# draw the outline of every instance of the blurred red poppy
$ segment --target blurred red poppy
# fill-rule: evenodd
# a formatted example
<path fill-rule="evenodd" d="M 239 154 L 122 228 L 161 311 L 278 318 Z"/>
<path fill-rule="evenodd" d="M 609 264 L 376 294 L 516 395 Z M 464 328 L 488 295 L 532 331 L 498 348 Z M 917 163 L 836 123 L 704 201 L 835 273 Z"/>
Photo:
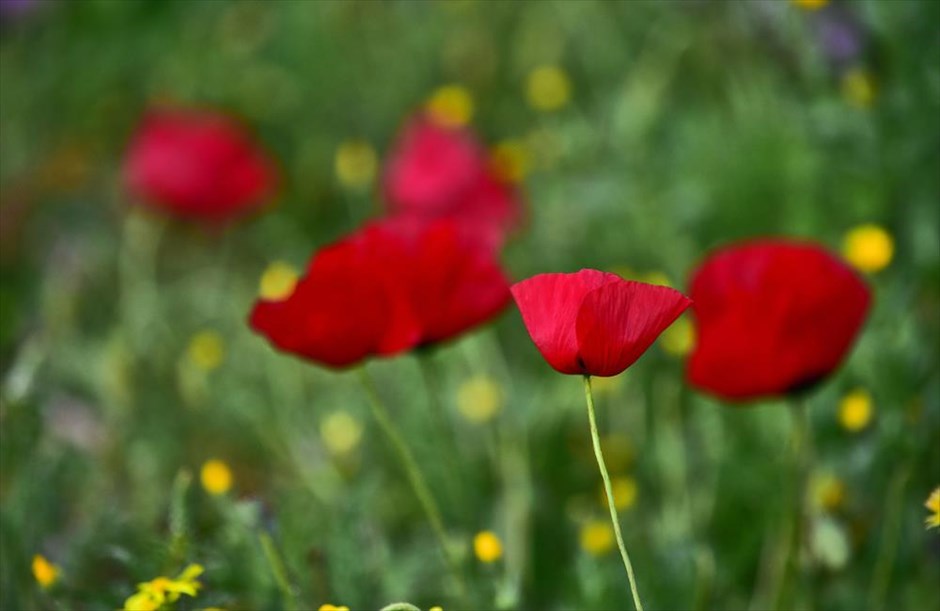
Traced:
<path fill-rule="evenodd" d="M 687 377 L 691 384 L 725 399 L 746 400 L 792 393 L 814 385 L 838 367 L 853 343 L 865 319 L 871 301 L 870 290 L 852 269 L 818 245 L 779 239 L 766 239 L 737 244 L 717 250 L 692 275 L 690 294 L 695 303 L 693 311 L 697 327 L 697 344 L 687 364 Z"/>
<path fill-rule="evenodd" d="M 507 233 L 521 222 L 523 215 L 523 206 L 517 189 L 497 176 L 489 163 L 485 150 L 470 131 L 464 128 L 443 126 L 420 114 L 407 123 L 389 154 L 384 176 L 384 194 L 392 216 L 407 216 L 428 219 L 451 218 L 484 235 L 492 242 L 501 243 Z"/>
<path fill-rule="evenodd" d="M 281 301 L 258 301 L 250 317 L 250 325 L 281 349 L 333 367 L 346 367 L 372 355 L 390 356 L 409 349 L 448 340 L 497 315 L 510 300 L 509 283 L 490 249 L 477 243 L 476 237 L 451 220 L 424 222 L 407 219 L 393 219 L 368 225 L 317 253 L 291 295 Z"/>
<path fill-rule="evenodd" d="M 615 274 L 588 269 L 574 273 L 557 273 L 541 274 L 514 284 L 512 292 L 531 338 L 549 365 L 561 373 L 606 376 L 617 375 L 634 363 L 656 339 L 691 303 L 688 298 L 671 288 L 624 280 Z"/>
<path fill-rule="evenodd" d="M 230 220 L 255 210 L 269 201 L 276 190 L 277 174 L 274 164 L 251 138 L 247 130 L 231 117 L 218 112 L 189 109 L 161 109 L 147 112 L 131 141 L 124 164 L 125 181 L 131 194 L 147 204 L 181 218 L 215 223 Z"/>
<path fill-rule="evenodd" d="M 392 269 L 398 276 L 396 282 L 407 289 L 414 313 L 422 329 L 419 345 L 426 345 L 451 339 L 495 316 L 507 306 L 511 298 L 509 282 L 492 249 L 480 240 L 476 230 L 451 219 L 440 219 L 426 222 L 407 218 L 397 218 L 374 224 L 372 230 L 398 239 L 405 254 L 404 262 Z"/>
<path fill-rule="evenodd" d="M 292 293 L 281 301 L 259 300 L 251 312 L 249 324 L 256 331 L 267 337 L 276 347 L 331 367 L 352 366 L 372 354 L 391 355 L 411 348 L 420 338 L 420 328 L 411 313 L 409 299 L 392 284 L 386 268 L 376 263 L 379 252 L 390 252 L 394 246 L 376 243 L 383 236 L 374 236 L 371 240 L 349 239 L 338 242 L 319 251 L 311 261 L 306 274 L 296 285 Z"/>

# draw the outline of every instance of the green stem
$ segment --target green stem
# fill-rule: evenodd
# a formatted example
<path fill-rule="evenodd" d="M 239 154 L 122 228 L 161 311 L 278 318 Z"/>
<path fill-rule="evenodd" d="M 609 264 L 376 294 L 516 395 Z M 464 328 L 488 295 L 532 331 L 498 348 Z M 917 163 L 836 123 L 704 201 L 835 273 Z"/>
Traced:
<path fill-rule="evenodd" d="M 806 514 L 806 493 L 810 467 L 812 460 L 812 445 L 807 406 L 804 401 L 794 399 L 791 408 L 791 455 L 790 492 L 792 508 L 786 515 L 784 526 L 779 530 L 780 534 L 779 542 L 769 559 L 766 597 L 755 597 L 755 603 L 762 598 L 763 603 L 777 609 L 787 605 L 783 599 L 787 590 L 786 585 L 792 574 L 795 578 L 794 588 L 798 589 L 804 577 L 801 561 L 802 546 L 808 521 Z M 794 592 L 795 599 L 799 592 Z"/>
<path fill-rule="evenodd" d="M 188 522 L 186 512 L 186 495 L 192 480 L 192 476 L 188 470 L 184 469 L 179 471 L 173 483 L 169 511 L 169 524 L 171 537 L 170 552 L 170 563 L 174 566 L 182 562 L 186 554 Z"/>
<path fill-rule="evenodd" d="M 884 527 L 882 531 L 880 546 L 869 593 L 869 608 L 875 611 L 883 608 L 897 551 L 903 504 L 903 496 L 911 471 L 911 466 L 908 461 L 896 468 L 892 476 L 884 514 Z"/>
<path fill-rule="evenodd" d="M 286 568 L 270 535 L 264 531 L 259 534 L 259 540 L 266 559 L 276 583 L 282 594 L 285 608 L 288 611 L 294 611 L 298 608 L 293 589 L 290 584 Z"/>
<path fill-rule="evenodd" d="M 441 551 L 451 570 L 452 576 L 457 585 L 460 598 L 464 598 L 466 589 L 460 574 L 460 563 L 453 554 L 448 543 L 439 508 L 429 488 L 418 464 L 379 396 L 374 383 L 365 368 L 360 368 L 361 381 L 369 400 L 369 404 L 374 417 L 393 448 L 425 513 L 440 547 Z"/>
<path fill-rule="evenodd" d="M 640 600 L 633 571 L 632 565 L 623 540 L 615 506 L 610 478 L 603 456 L 596 421 L 590 375 L 584 375 L 584 387 L 594 451 L 603 481 L 611 519 L 616 539 L 626 571 L 636 611 L 644 611 Z"/>
<path fill-rule="evenodd" d="M 452 421 L 448 416 L 444 404 L 439 372 L 432 361 L 432 356 L 425 352 L 418 355 L 419 368 L 430 406 L 434 429 L 434 443 L 437 453 L 444 457 L 446 473 L 446 485 L 447 498 L 451 507 L 455 506 L 459 508 L 461 521 L 466 524 L 473 520 L 469 512 L 471 508 L 463 494 L 465 487 L 456 484 L 467 481 L 467 475 L 463 470 L 457 458 L 459 452 L 456 433 Z"/>
<path fill-rule="evenodd" d="M 422 379 L 425 387 L 433 418 L 441 436 L 446 437 L 447 442 L 452 448 L 456 448 L 456 437 L 453 427 L 445 409 L 439 381 L 439 376 L 430 354 L 418 354 L 418 361 Z"/>

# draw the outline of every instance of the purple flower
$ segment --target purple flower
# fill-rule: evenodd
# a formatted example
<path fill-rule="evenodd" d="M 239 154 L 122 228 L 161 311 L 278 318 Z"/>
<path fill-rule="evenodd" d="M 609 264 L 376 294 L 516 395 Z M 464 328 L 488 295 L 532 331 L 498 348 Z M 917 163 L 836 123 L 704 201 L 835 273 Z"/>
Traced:
<path fill-rule="evenodd" d="M 843 69 L 858 62 L 866 46 L 868 36 L 866 31 L 853 14 L 836 6 L 831 6 L 819 12 L 816 18 L 816 25 L 818 40 L 824 54 L 835 69 Z"/>

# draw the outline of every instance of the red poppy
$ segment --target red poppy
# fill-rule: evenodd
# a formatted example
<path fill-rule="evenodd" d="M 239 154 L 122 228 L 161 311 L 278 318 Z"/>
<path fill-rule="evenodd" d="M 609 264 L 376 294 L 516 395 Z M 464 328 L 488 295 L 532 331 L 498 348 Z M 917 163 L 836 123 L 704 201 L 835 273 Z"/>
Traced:
<path fill-rule="evenodd" d="M 522 217 L 522 205 L 516 188 L 500 178 L 492 171 L 485 150 L 467 128 L 443 126 L 420 114 L 407 123 L 389 155 L 384 176 L 384 192 L 391 214 L 429 219 L 452 218 L 500 242 L 508 231 L 518 225 Z"/>
<path fill-rule="evenodd" d="M 691 303 L 689 299 L 671 288 L 624 280 L 615 274 L 588 269 L 574 273 L 558 273 L 540 274 L 515 284 L 511 289 L 532 340 L 550 366 L 562 373 L 602 376 L 617 375 L 634 363 L 653 342 Z"/>
<path fill-rule="evenodd" d="M 448 340 L 492 318 L 505 308 L 510 299 L 509 282 L 491 248 L 481 243 L 475 231 L 450 218 L 426 222 L 408 218 L 387 219 L 367 226 L 363 233 L 383 237 L 374 240 L 384 252 L 377 264 L 386 266 L 386 274 L 390 281 L 407 295 L 421 330 L 419 346 Z"/>
<path fill-rule="evenodd" d="M 148 112 L 131 141 L 124 165 L 125 179 L 129 190 L 134 196 L 150 205 L 185 219 L 215 222 L 226 221 L 255 210 L 270 200 L 276 188 L 277 174 L 273 164 L 240 124 L 232 118 L 217 112 L 188 109 L 163 109 Z"/>
<path fill-rule="evenodd" d="M 373 354 L 391 355 L 411 348 L 419 339 L 420 329 L 410 311 L 410 302 L 391 282 L 386 270 L 377 263 L 376 255 L 386 249 L 377 242 L 381 235 L 369 240 L 349 239 L 338 242 L 319 251 L 312 260 L 305 275 L 297 284 L 292 294 L 279 301 L 259 300 L 250 315 L 250 327 L 265 336 L 278 348 L 332 367 L 350 366 Z"/>
<path fill-rule="evenodd" d="M 694 272 L 691 283 L 691 295 L 695 303 L 693 311 L 697 326 L 697 345 L 688 363 L 687 377 L 693 385 L 726 399 L 743 400 L 788 394 L 808 387 L 822 380 L 842 362 L 864 322 L 871 300 L 869 289 L 856 273 L 834 256 L 816 244 L 767 239 L 733 245 L 715 252 Z"/>
<path fill-rule="evenodd" d="M 412 348 L 448 340 L 498 314 L 509 301 L 509 284 L 490 249 L 481 246 L 451 221 L 418 222 L 402 219 L 371 224 L 318 252 L 291 295 L 280 301 L 260 300 L 250 315 L 250 325 L 279 348 L 332 367 L 347 367 L 373 355 L 390 356 Z"/>

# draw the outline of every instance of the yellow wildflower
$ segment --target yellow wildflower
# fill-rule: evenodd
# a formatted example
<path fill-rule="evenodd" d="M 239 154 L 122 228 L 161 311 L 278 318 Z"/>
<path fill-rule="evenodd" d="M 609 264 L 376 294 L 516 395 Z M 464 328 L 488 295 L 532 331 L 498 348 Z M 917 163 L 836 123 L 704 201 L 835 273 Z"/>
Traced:
<path fill-rule="evenodd" d="M 192 564 L 187 567 L 174 579 L 161 576 L 150 581 L 138 584 L 138 592 L 131 596 L 125 601 L 123 611 L 155 611 L 167 604 L 172 604 L 184 594 L 194 598 L 203 584 L 196 579 L 204 570 L 202 566 L 197 564 Z"/>
<path fill-rule="evenodd" d="M 281 300 L 289 296 L 293 291 L 296 285 L 298 278 L 298 274 L 295 268 L 291 265 L 282 261 L 275 261 L 267 266 L 260 280 L 259 287 L 259 294 L 262 299 L 274 301 Z"/>
<path fill-rule="evenodd" d="M 925 503 L 925 507 L 932 512 L 925 520 L 927 528 L 940 527 L 940 486 L 937 486 L 929 496 Z"/>
<path fill-rule="evenodd" d="M 224 358 L 224 342 L 220 334 L 212 330 L 204 330 L 194 335 L 189 344 L 187 350 L 187 355 L 190 362 L 198 368 L 206 372 L 211 371 L 220 366 Z"/>
<path fill-rule="evenodd" d="M 320 434 L 323 442 L 330 452 L 336 455 L 344 455 L 357 447 L 361 439 L 363 428 L 359 421 L 347 412 L 342 410 L 338 410 L 325 417 L 320 425 Z"/>
<path fill-rule="evenodd" d="M 334 158 L 334 169 L 339 182 L 346 187 L 357 189 L 368 187 L 375 178 L 378 165 L 378 158 L 375 150 L 368 141 L 355 139 L 342 142 L 337 149 Z"/>
<path fill-rule="evenodd" d="M 595 556 L 606 554 L 614 547 L 614 533 L 612 527 L 607 521 L 596 520 L 587 523 L 582 528 L 580 534 L 580 544 L 583 550 Z"/>
<path fill-rule="evenodd" d="M 349 611 L 349 607 L 345 606 L 336 606 L 328 603 L 320 606 L 318 611 Z"/>
<path fill-rule="evenodd" d="M 465 381 L 458 387 L 456 400 L 458 409 L 462 416 L 471 422 L 479 424 L 487 422 L 501 410 L 504 400 L 501 388 L 493 378 L 485 375 L 476 375 Z"/>
<path fill-rule="evenodd" d="M 638 494 L 638 488 L 636 480 L 629 476 L 614 477 L 611 482 L 615 508 L 619 511 L 623 511 L 628 509 L 634 505 Z M 599 499 L 603 507 L 607 508 L 607 502 L 606 491 L 602 485 L 600 489 Z"/>
<path fill-rule="evenodd" d="M 467 89 L 459 85 L 447 85 L 439 88 L 433 92 L 426 104 L 427 111 L 432 119 L 439 124 L 446 127 L 460 127 L 469 123 L 474 113 L 474 104 L 471 96 Z"/>
<path fill-rule="evenodd" d="M 499 537 L 494 533 L 490 531 L 480 531 L 474 538 L 473 543 L 474 553 L 481 562 L 487 563 L 491 563 L 496 561 L 502 557 L 502 543 Z"/>
<path fill-rule="evenodd" d="M 443 608 L 440 606 L 433 606 L 435 607 L 431 607 L 428 611 L 443 611 Z"/>
<path fill-rule="evenodd" d="M 663 332 L 660 342 L 662 349 L 667 353 L 676 357 L 682 357 L 689 353 L 694 345 L 695 341 L 695 329 L 689 317 L 687 316 L 682 316 Z"/>
<path fill-rule="evenodd" d="M 843 256 L 853 266 L 863 272 L 872 273 L 883 269 L 892 261 L 894 250 L 894 242 L 890 234 L 883 228 L 875 224 L 862 224 L 853 228 L 846 233 L 843 242 Z"/>
<path fill-rule="evenodd" d="M 801 8 L 808 10 L 817 10 L 823 7 L 828 4 L 829 0 L 790 0 L 793 4 Z"/>
<path fill-rule="evenodd" d="M 838 477 L 829 473 L 821 473 L 814 476 L 811 485 L 812 498 L 814 505 L 820 508 L 831 512 L 840 508 L 844 504 L 846 493 L 844 484 Z"/>
<path fill-rule="evenodd" d="M 49 561 L 43 555 L 35 554 L 32 560 L 32 572 L 35 579 L 42 588 L 48 588 L 55 584 L 58 579 L 60 571 L 58 567 Z"/>
<path fill-rule="evenodd" d="M 148 591 L 142 591 L 133 595 L 126 600 L 124 604 L 123 611 L 157 611 L 162 604 Z"/>
<path fill-rule="evenodd" d="M 228 465 L 223 461 L 216 459 L 210 459 L 203 464 L 200 473 L 200 480 L 203 487 L 207 492 L 213 495 L 222 495 L 229 491 L 232 485 L 233 478 L 232 473 Z"/>
<path fill-rule="evenodd" d="M 845 429 L 851 432 L 857 432 L 862 430 L 867 427 L 871 420 L 873 413 L 872 399 L 869 393 L 862 389 L 857 389 L 844 396 L 840 403 L 838 416 L 841 426 Z"/>
<path fill-rule="evenodd" d="M 569 103 L 571 95 L 571 84 L 567 73 L 558 66 L 548 65 L 537 68 L 528 74 L 526 91 L 528 102 L 531 107 L 539 111 L 548 112 L 559 110 Z"/>
<path fill-rule="evenodd" d="M 841 92 L 843 97 L 848 104 L 854 107 L 862 109 L 871 107 L 874 101 L 876 94 L 876 87 L 872 75 L 864 68 L 856 67 L 845 72 L 841 79 Z"/>
<path fill-rule="evenodd" d="M 529 155 L 525 143 L 520 140 L 507 139 L 500 142 L 492 148 L 490 158 L 492 167 L 497 175 L 506 182 L 517 183 L 523 181 L 529 170 Z"/>

